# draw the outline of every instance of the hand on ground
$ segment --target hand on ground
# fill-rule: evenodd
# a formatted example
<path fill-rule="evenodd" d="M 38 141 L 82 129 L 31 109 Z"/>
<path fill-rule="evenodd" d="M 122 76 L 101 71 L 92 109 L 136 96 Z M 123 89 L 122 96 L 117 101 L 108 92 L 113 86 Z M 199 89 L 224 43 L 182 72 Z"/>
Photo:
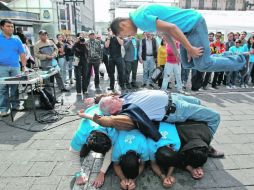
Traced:
<path fill-rule="evenodd" d="M 128 190 L 128 185 L 129 183 L 127 179 L 123 180 L 121 180 L 120 185 L 121 188 L 125 190 Z"/>
<path fill-rule="evenodd" d="M 81 176 L 77 178 L 76 179 L 76 184 L 79 185 L 84 185 L 85 184 L 87 180 L 86 180 L 85 176 Z"/>
<path fill-rule="evenodd" d="M 135 181 L 131 179 L 129 179 L 129 181 L 128 190 L 134 190 L 136 188 Z"/>
<path fill-rule="evenodd" d="M 175 181 L 175 177 L 171 176 L 167 177 L 163 180 L 163 186 L 167 188 L 170 187 L 172 187 L 176 180 Z"/>
<path fill-rule="evenodd" d="M 103 185 L 105 177 L 104 173 L 101 173 L 101 172 L 97 175 L 96 179 L 92 182 L 92 184 L 95 188 L 99 188 Z"/>

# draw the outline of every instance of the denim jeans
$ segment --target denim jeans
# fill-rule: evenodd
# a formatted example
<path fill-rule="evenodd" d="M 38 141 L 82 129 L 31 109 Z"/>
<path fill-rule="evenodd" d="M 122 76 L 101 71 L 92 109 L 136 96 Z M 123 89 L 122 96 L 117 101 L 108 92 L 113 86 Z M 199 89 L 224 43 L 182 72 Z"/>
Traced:
<path fill-rule="evenodd" d="M 72 56 L 71 55 L 66 63 L 66 67 L 68 71 L 69 76 L 69 80 L 72 80 L 73 67 L 74 57 Z"/>
<path fill-rule="evenodd" d="M 244 78 L 244 84 L 248 84 L 250 78 L 251 72 L 253 68 L 254 62 L 250 62 L 249 64 L 249 68 L 248 72 Z"/>
<path fill-rule="evenodd" d="M 181 71 L 181 78 L 183 83 L 187 83 L 188 82 L 189 72 L 190 74 L 190 69 L 184 69 L 182 66 Z"/>
<path fill-rule="evenodd" d="M 237 77 L 238 75 L 238 71 L 233 71 L 229 72 L 226 72 L 227 77 L 226 81 L 226 85 L 229 86 L 235 86 Z"/>
<path fill-rule="evenodd" d="M 18 99 L 19 98 L 18 91 L 18 85 L 12 85 L 0 84 L 0 111 L 2 112 L 6 112 L 10 109 L 9 106 L 9 88 L 11 93 L 10 95 L 12 99 L 11 104 L 12 104 L 12 108 L 14 108 L 18 107 L 20 102 Z M 12 67 L 4 66 L 0 66 L 0 77 L 11 77 L 16 76 L 21 73 L 19 67 Z"/>
<path fill-rule="evenodd" d="M 207 26 L 205 21 L 202 17 L 196 24 L 190 32 L 186 34 L 187 39 L 188 39 L 192 46 L 199 47 L 203 47 L 204 52 L 202 56 L 196 58 L 192 58 L 190 62 L 188 62 L 187 54 L 187 50 L 181 45 L 180 48 L 181 60 L 182 64 L 185 69 L 195 69 L 201 71 L 207 72 L 211 72 L 216 71 L 214 72 L 227 71 L 236 71 L 241 70 L 244 66 L 246 62 L 245 56 L 241 55 L 233 55 L 233 54 L 229 52 L 225 52 L 221 54 L 216 54 L 210 55 L 210 51 Z"/>
<path fill-rule="evenodd" d="M 179 64 L 172 64 L 168 62 L 167 62 L 165 66 L 164 71 L 163 80 L 161 89 L 166 90 L 171 77 L 174 75 L 177 83 L 176 86 L 177 84 L 177 90 L 180 91 L 182 90 L 181 72 L 181 65 Z"/>
<path fill-rule="evenodd" d="M 61 57 L 63 58 L 59 58 L 58 61 L 59 66 L 61 70 L 60 69 L 60 73 L 62 77 L 64 84 L 66 81 L 66 65 L 67 63 L 65 57 Z"/>
<path fill-rule="evenodd" d="M 77 93 L 81 93 L 81 92 L 85 93 L 87 90 L 85 82 L 85 76 L 87 72 L 88 68 L 88 64 L 85 58 L 81 57 L 80 61 L 78 65 L 79 66 L 75 66 L 74 70 L 76 81 L 76 91 Z"/>
<path fill-rule="evenodd" d="M 153 83 L 151 79 L 152 72 L 155 68 L 156 67 L 155 65 L 155 61 L 153 56 L 146 56 L 146 60 L 143 63 L 143 84 L 149 84 Z"/>
<path fill-rule="evenodd" d="M 174 123 L 177 122 L 183 122 L 189 119 L 197 121 L 202 121 L 207 122 L 207 124 L 212 134 L 213 135 L 214 135 L 217 129 L 220 122 L 220 117 L 219 113 L 214 110 L 204 106 L 202 106 L 199 99 L 191 96 L 185 96 L 180 94 L 172 93 L 171 92 L 172 102 L 176 105 L 176 109 L 175 113 L 169 114 L 168 119 L 167 117 L 166 122 Z"/>

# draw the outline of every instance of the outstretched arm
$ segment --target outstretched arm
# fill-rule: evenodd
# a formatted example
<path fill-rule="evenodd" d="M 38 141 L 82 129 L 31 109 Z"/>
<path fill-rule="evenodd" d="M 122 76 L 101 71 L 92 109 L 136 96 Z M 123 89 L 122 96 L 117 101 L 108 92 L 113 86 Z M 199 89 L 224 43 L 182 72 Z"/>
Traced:
<path fill-rule="evenodd" d="M 203 47 L 196 47 L 192 46 L 181 30 L 174 24 L 163 21 L 158 19 L 156 22 L 157 30 L 160 31 L 164 32 L 170 35 L 177 40 L 185 47 L 188 52 L 189 55 L 194 58 L 201 56 L 203 53 Z"/>
<path fill-rule="evenodd" d="M 107 170 L 111 163 L 112 147 L 111 148 L 106 154 L 105 154 L 102 166 L 101 167 L 100 171 L 96 178 L 93 182 L 92 185 L 96 188 L 98 188 L 102 186 L 104 182 L 105 176 L 105 174 Z"/>

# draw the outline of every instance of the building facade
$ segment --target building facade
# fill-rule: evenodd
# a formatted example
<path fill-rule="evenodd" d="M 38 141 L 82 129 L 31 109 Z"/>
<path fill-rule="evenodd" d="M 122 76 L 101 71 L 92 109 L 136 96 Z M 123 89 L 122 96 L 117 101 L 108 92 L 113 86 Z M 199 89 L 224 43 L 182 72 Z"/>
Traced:
<path fill-rule="evenodd" d="M 202 10 L 232 10 L 243 11 L 247 9 L 247 1 L 245 0 L 179 0 L 179 6 L 186 9 L 191 8 Z"/>
<path fill-rule="evenodd" d="M 41 20 L 47 23 L 41 25 L 41 28 L 48 31 L 50 37 L 54 38 L 57 33 L 62 32 L 60 33 L 74 34 L 80 31 L 87 31 L 91 29 L 94 29 L 95 25 L 94 12 L 94 0 L 85 0 L 85 4 L 81 3 L 76 3 L 74 6 L 74 3 L 63 3 L 63 0 L 16 0 L 8 2 L 8 7 L 13 10 L 36 13 L 39 14 Z M 76 20 L 76 27 L 75 24 L 75 18 Z"/>

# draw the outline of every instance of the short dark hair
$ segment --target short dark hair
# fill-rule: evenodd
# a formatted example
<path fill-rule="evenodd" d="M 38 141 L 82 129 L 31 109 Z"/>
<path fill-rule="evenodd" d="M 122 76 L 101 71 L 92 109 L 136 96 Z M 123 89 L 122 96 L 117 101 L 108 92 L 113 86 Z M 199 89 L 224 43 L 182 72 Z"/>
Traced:
<path fill-rule="evenodd" d="M 128 152 L 120 157 L 120 161 L 119 164 L 125 177 L 129 179 L 134 179 L 138 176 L 139 172 L 139 168 L 140 162 L 139 163 L 140 156 L 134 151 L 128 151 Z"/>
<path fill-rule="evenodd" d="M 216 35 L 212 32 L 211 32 L 207 35 L 214 35 L 212 36 Z"/>
<path fill-rule="evenodd" d="M 124 21 L 129 20 L 129 18 L 127 17 L 120 17 L 116 18 L 112 21 L 110 25 L 111 31 L 112 31 L 114 35 L 119 35 L 120 31 L 121 31 L 120 27 L 120 23 Z"/>
<path fill-rule="evenodd" d="M 13 22 L 9 19 L 3 19 L 2 21 L 1 19 L 0 26 L 3 27 L 6 23 L 13 24 Z"/>
<path fill-rule="evenodd" d="M 241 45 L 242 41 L 240 39 L 236 39 L 235 42 L 236 43 L 240 43 Z"/>
<path fill-rule="evenodd" d="M 166 171 L 167 171 L 170 166 L 175 166 L 176 162 L 175 164 L 177 154 L 178 153 L 171 148 L 172 147 L 167 146 L 163 146 L 159 148 L 158 148 L 155 154 L 156 163 L 162 168 Z"/>
<path fill-rule="evenodd" d="M 185 166 L 189 165 L 193 167 L 193 168 L 197 168 L 202 166 L 206 163 L 208 156 L 208 148 L 206 147 L 197 147 L 189 150 L 184 151 L 184 158 Z"/>
<path fill-rule="evenodd" d="M 86 142 L 83 146 L 80 152 L 80 157 L 85 157 L 89 154 L 90 150 L 91 150 L 98 153 L 104 154 L 107 152 L 108 152 L 112 145 L 110 138 L 104 133 L 99 131 L 92 131 L 89 135 Z"/>
<path fill-rule="evenodd" d="M 57 38 L 63 34 L 57 34 L 56 37 Z"/>

